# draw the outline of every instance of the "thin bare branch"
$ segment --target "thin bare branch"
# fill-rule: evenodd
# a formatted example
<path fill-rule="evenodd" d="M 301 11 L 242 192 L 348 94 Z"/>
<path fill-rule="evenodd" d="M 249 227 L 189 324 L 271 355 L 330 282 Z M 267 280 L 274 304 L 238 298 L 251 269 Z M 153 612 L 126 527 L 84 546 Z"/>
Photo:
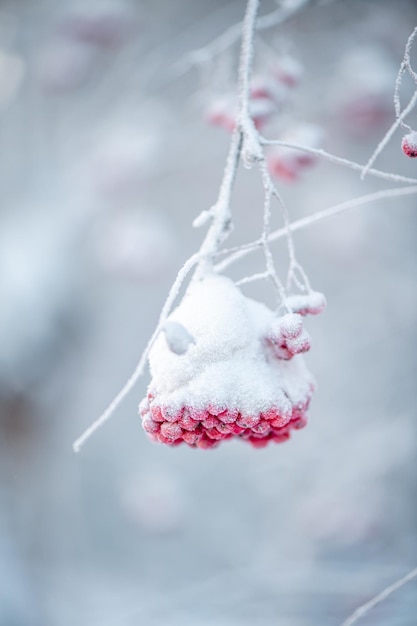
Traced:
<path fill-rule="evenodd" d="M 146 365 L 146 361 L 150 350 L 166 321 L 174 303 L 178 295 L 182 284 L 192 269 L 200 259 L 199 252 L 190 257 L 181 268 L 171 288 L 163 307 L 156 327 L 144 350 L 134 371 L 123 387 L 100 416 L 74 441 L 73 447 L 74 452 L 79 452 L 81 448 L 90 437 L 112 416 L 114 412 L 124 399 L 129 393 L 143 373 Z"/>
<path fill-rule="evenodd" d="M 194 67 L 207 63 L 211 61 L 220 54 L 238 42 L 242 34 L 242 22 L 238 22 L 226 29 L 223 33 L 208 44 L 189 53 L 174 67 L 175 76 L 178 77 L 184 74 Z M 279 25 L 290 19 L 301 9 L 308 5 L 313 0 L 300 0 L 299 2 L 287 7 L 281 7 L 259 18 L 256 25 L 256 30 L 263 31 Z"/>
<path fill-rule="evenodd" d="M 279 140 L 269 140 L 261 137 L 261 143 L 266 146 L 273 145 L 293 149 L 322 158 L 330 162 L 358 171 L 362 172 L 365 166 L 348 159 L 337 156 L 323 150 Z M 367 172 L 368 175 L 387 180 L 400 183 L 404 183 L 417 184 L 417 179 L 407 177 L 370 168 Z"/>
<path fill-rule="evenodd" d="M 248 0 L 242 28 L 243 32 L 239 68 L 239 83 L 240 87 L 239 98 L 239 116 L 236 127 L 232 137 L 229 153 L 217 202 L 211 210 L 213 220 L 200 249 L 201 260 L 196 273 L 196 277 L 200 277 L 206 272 L 212 269 L 213 259 L 222 244 L 231 232 L 232 226 L 230 207 L 231 196 L 242 149 L 246 142 L 251 131 L 242 121 L 249 117 L 249 98 L 250 80 L 253 57 L 253 48 L 257 13 L 259 6 L 259 0 Z"/>
<path fill-rule="evenodd" d="M 291 232 L 295 232 L 333 216 L 373 202 L 401 196 L 417 194 L 417 186 L 409 187 L 393 188 L 364 195 L 317 212 L 312 215 L 298 220 L 290 224 L 290 228 Z M 253 243 L 246 247 L 233 253 L 215 266 L 216 272 L 221 272 L 234 263 L 256 250 L 257 246 Z M 277 230 L 270 234 L 269 242 L 280 240 L 287 235 L 287 229 L 283 228 Z"/>
<path fill-rule="evenodd" d="M 405 50 L 402 62 L 400 66 L 395 85 L 394 96 L 394 105 L 395 109 L 396 117 L 399 118 L 401 113 L 400 90 L 401 85 L 403 76 L 406 70 L 407 70 L 410 76 L 413 80 L 417 86 L 417 75 L 412 68 L 411 64 L 410 53 L 412 45 L 417 34 L 417 26 L 411 34 L 406 44 Z M 412 130 L 410 126 L 403 124 L 408 130 Z"/>
<path fill-rule="evenodd" d="M 346 619 L 341 626 L 352 626 L 356 623 L 376 606 L 386 599 L 386 598 L 409 582 L 417 577 L 417 568 L 415 568 L 406 575 L 385 589 L 369 601 L 355 610 L 353 614 Z"/>
<path fill-rule="evenodd" d="M 388 143 L 391 138 L 398 127 L 402 125 L 403 121 L 407 116 L 414 108 L 417 102 L 417 90 L 416 90 L 410 100 L 406 108 L 404 109 L 380 142 L 373 153 L 365 166 L 362 171 L 361 178 L 363 179 L 379 155 Z"/>

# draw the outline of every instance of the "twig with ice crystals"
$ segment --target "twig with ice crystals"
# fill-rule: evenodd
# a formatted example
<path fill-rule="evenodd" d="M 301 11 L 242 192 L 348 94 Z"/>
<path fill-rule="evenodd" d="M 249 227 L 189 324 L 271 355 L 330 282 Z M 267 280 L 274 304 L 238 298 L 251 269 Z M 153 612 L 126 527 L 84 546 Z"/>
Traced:
<path fill-rule="evenodd" d="M 251 141 L 251 129 L 246 127 L 241 120 L 249 118 L 249 87 L 253 55 L 253 43 L 257 13 L 259 6 L 259 0 L 248 0 L 247 7 L 243 23 L 243 30 L 239 69 L 239 82 L 240 86 L 238 122 L 232 136 L 230 148 L 217 202 L 208 213 L 212 218 L 212 222 L 200 249 L 201 260 L 197 269 L 195 278 L 199 278 L 212 268 L 214 257 L 221 245 L 230 233 L 232 226 L 230 208 L 231 196 L 236 174 L 242 151 L 247 150 L 247 143 Z M 198 225 L 198 219 L 194 223 Z"/>
<path fill-rule="evenodd" d="M 412 68 L 411 64 L 410 55 L 411 47 L 417 33 L 417 26 L 413 31 L 408 40 L 405 47 L 405 50 L 402 62 L 400 66 L 395 85 L 394 96 L 394 104 L 396 116 L 398 118 L 401 112 L 401 105 L 399 92 L 401 87 L 403 75 L 407 69 L 410 76 L 413 80 L 416 85 L 417 83 L 417 75 Z M 403 124 L 407 129 L 412 130 L 408 125 Z"/>
<path fill-rule="evenodd" d="M 324 159 L 330 162 L 361 172 L 364 170 L 365 166 L 348 159 L 336 156 L 322 149 L 311 148 L 311 147 L 279 140 L 268 140 L 261 136 L 261 143 L 266 146 L 273 145 L 292 149 L 316 156 Z M 417 179 L 403 176 L 370 168 L 367 170 L 367 174 L 375 177 L 400 183 L 417 184 Z"/>
<path fill-rule="evenodd" d="M 281 301 L 285 299 L 285 292 L 276 272 L 268 240 L 270 224 L 271 200 L 275 194 L 275 190 L 265 165 L 265 159 L 258 132 L 250 115 L 249 107 L 251 70 L 253 57 L 253 45 L 254 31 L 249 29 L 244 23 L 242 43 L 241 60 L 239 71 L 239 111 L 237 121 L 237 127 L 243 139 L 243 158 L 245 163 L 250 166 L 254 162 L 259 162 L 262 175 L 265 195 L 264 200 L 264 224 L 262 238 L 262 246 L 264 250 L 266 268 Z M 254 21 L 259 4 L 259 0 L 251 0 L 248 4 L 247 18 Z"/>
<path fill-rule="evenodd" d="M 352 626 L 368 613 L 372 609 L 383 601 L 389 596 L 415 578 L 417 578 L 417 568 L 415 568 L 406 575 L 385 589 L 369 601 L 355 610 L 353 614 L 346 619 L 340 626 Z"/>
<path fill-rule="evenodd" d="M 414 108 L 417 102 L 417 90 L 416 90 L 410 100 L 407 106 L 392 125 L 378 145 L 365 166 L 362 171 L 361 179 L 364 179 L 369 169 L 386 146 L 396 130 L 401 126 L 404 126 L 403 121 L 407 116 Z"/>
<path fill-rule="evenodd" d="M 289 225 L 289 217 L 287 209 L 279 192 L 273 183 L 267 167 L 261 138 L 250 115 L 249 107 L 250 95 L 250 72 L 251 64 L 250 60 L 253 54 L 253 38 L 246 41 L 244 36 L 242 43 L 242 55 L 246 55 L 250 62 L 240 64 L 240 90 L 239 94 L 240 108 L 236 126 L 240 129 L 244 139 L 243 148 L 243 159 L 249 167 L 254 161 L 259 164 L 265 194 L 263 231 L 261 239 L 267 270 L 279 294 L 281 301 L 285 300 L 285 291 L 279 279 L 275 269 L 271 252 L 269 247 L 270 210 L 272 196 L 276 199 L 283 216 L 287 237 L 287 241 L 290 264 L 288 272 L 287 288 L 292 279 L 300 288 L 309 287 L 308 280 L 304 271 L 296 259 L 295 250 Z M 304 282 L 304 286 L 298 281 L 297 272 L 299 272 Z"/>
<path fill-rule="evenodd" d="M 240 156 L 242 145 L 242 134 L 236 129 L 232 136 L 229 152 L 217 202 L 206 214 L 212 218 L 212 223 L 202 244 L 199 252 L 200 260 L 196 273 L 195 278 L 199 278 L 212 268 L 214 255 L 225 240 L 232 229 L 232 225 L 230 207 L 231 196 Z M 198 218 L 194 221 L 194 225 L 198 225 Z"/>
<path fill-rule="evenodd" d="M 242 143 L 245 136 L 242 126 L 233 133 L 227 161 L 217 202 L 210 212 L 212 219 L 212 223 L 199 251 L 187 260 L 179 272 L 173 284 L 163 307 L 156 327 L 142 354 L 135 370 L 122 389 L 112 401 L 105 411 L 93 423 L 73 444 L 74 451 L 78 452 L 84 444 L 113 414 L 115 410 L 132 389 L 144 371 L 149 352 L 154 342 L 164 326 L 181 287 L 189 273 L 197 263 L 196 276 L 212 268 L 215 254 L 231 230 L 230 204 L 231 194 L 240 157 Z M 248 91 L 253 53 L 253 43 L 259 0 L 248 0 L 243 25 L 243 35 L 239 69 L 239 76 L 244 85 L 242 92 Z M 241 98 L 240 106 L 241 112 L 248 109 L 248 104 Z"/>
<path fill-rule="evenodd" d="M 248 76 L 242 76 L 240 97 L 242 105 L 238 119 L 238 125 L 242 130 L 245 141 L 243 148 L 243 156 L 249 164 L 254 161 L 258 162 L 265 194 L 263 231 L 261 238 L 261 244 L 264 251 L 266 267 L 280 296 L 281 302 L 285 300 L 285 291 L 277 275 L 269 245 L 270 236 L 269 231 L 271 212 L 271 200 L 273 196 L 277 201 L 283 217 L 287 239 L 288 253 L 290 262 L 287 280 L 287 288 L 292 280 L 302 289 L 310 287 L 306 274 L 296 258 L 294 244 L 290 229 L 289 214 L 281 195 L 273 182 L 266 163 L 261 138 L 249 113 L 249 100 L 250 88 Z M 304 284 L 300 283 L 297 277 L 297 271 L 302 278 Z"/>
<path fill-rule="evenodd" d="M 264 253 L 267 273 L 275 288 L 280 302 L 285 301 L 285 290 L 277 275 L 269 242 L 271 210 L 271 202 L 273 195 L 273 190 L 270 179 L 264 175 L 263 178 L 265 194 L 264 205 L 264 225 L 261 239 L 261 243 Z"/>
<path fill-rule="evenodd" d="M 401 112 L 401 106 L 399 94 L 403 75 L 406 69 L 417 86 L 417 75 L 411 67 L 410 54 L 411 47 L 417 33 L 417 26 L 411 34 L 407 41 L 402 62 L 400 66 L 395 85 L 394 94 L 394 104 L 396 119 L 378 145 L 363 169 L 361 177 L 363 179 L 379 155 L 388 143 L 396 130 L 401 126 L 411 131 L 411 127 L 403 121 L 414 108 L 417 102 L 417 90 L 415 90 L 407 106 Z"/>
<path fill-rule="evenodd" d="M 160 315 L 157 325 L 143 352 L 133 373 L 119 392 L 101 415 L 83 432 L 81 436 L 74 441 L 73 446 L 74 452 L 79 452 L 81 448 L 84 444 L 92 435 L 96 431 L 110 418 L 116 409 L 132 389 L 144 371 L 149 352 L 154 342 L 164 326 L 185 279 L 200 259 L 199 253 L 193 255 L 187 260 L 178 273 L 162 309 Z"/>
<path fill-rule="evenodd" d="M 264 272 L 259 273 L 249 276 L 247 276 L 243 278 L 236 282 L 235 281 L 236 286 L 239 286 L 260 280 L 269 279 L 270 279 L 270 274 L 269 270 Z"/>
<path fill-rule="evenodd" d="M 174 69 L 175 76 L 178 77 L 186 73 L 192 68 L 209 62 L 217 56 L 238 42 L 242 34 L 242 23 L 239 22 L 231 26 L 220 35 L 205 46 L 188 53 L 184 59 L 180 60 Z M 295 15 L 301 9 L 313 1 L 311 0 L 300 0 L 297 2 L 288 3 L 269 13 L 258 18 L 256 25 L 256 31 L 263 31 L 283 23 Z"/>
<path fill-rule="evenodd" d="M 417 186 L 410 186 L 384 190 L 364 195 L 319 211 L 313 214 L 290 223 L 289 228 L 292 233 L 324 220 L 337 214 L 377 201 L 401 196 L 417 194 Z M 221 272 L 234 263 L 261 247 L 262 243 L 262 239 L 259 239 L 239 247 L 228 249 L 221 250 L 222 254 L 231 254 L 214 266 L 215 271 Z M 279 240 L 287 235 L 287 228 L 282 228 L 272 232 L 269 237 L 270 242 Z"/>

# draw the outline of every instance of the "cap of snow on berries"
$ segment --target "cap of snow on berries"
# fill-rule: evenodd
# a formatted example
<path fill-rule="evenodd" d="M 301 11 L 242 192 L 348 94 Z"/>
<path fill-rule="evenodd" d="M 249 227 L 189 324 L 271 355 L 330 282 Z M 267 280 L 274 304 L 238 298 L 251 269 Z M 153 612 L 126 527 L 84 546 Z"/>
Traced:
<path fill-rule="evenodd" d="M 402 150 L 406 156 L 413 158 L 417 157 L 417 132 L 414 131 L 404 136 L 401 144 Z"/>
<path fill-rule="evenodd" d="M 229 278 L 213 274 L 191 284 L 180 305 L 171 315 L 163 332 L 159 335 L 150 352 L 149 359 L 152 380 L 146 397 L 139 406 L 144 429 L 154 441 L 171 445 L 185 443 L 192 447 L 207 448 L 218 445 L 220 441 L 237 437 L 257 447 L 265 446 L 270 441 L 281 442 L 289 439 L 291 430 L 302 428 L 306 423 L 307 411 L 314 387 L 313 379 L 306 367 L 301 353 L 309 349 L 310 339 L 303 327 L 303 319 L 300 313 L 289 313 L 280 317 L 263 304 L 244 296 Z"/>

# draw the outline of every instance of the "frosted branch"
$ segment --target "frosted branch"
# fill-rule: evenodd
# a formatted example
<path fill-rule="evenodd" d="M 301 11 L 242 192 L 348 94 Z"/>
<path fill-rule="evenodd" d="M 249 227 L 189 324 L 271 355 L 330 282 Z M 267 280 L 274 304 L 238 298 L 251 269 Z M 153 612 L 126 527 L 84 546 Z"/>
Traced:
<path fill-rule="evenodd" d="M 258 239 L 251 242 L 244 244 L 240 244 L 229 248 L 225 248 L 220 250 L 216 253 L 216 257 L 222 256 L 226 256 L 233 253 L 243 250 L 253 250 L 257 248 L 262 247 L 262 239 Z"/>
<path fill-rule="evenodd" d="M 179 271 L 161 311 L 159 319 L 156 327 L 144 350 L 134 371 L 124 386 L 100 416 L 83 432 L 81 436 L 74 441 L 73 446 L 74 452 L 79 452 L 81 448 L 90 437 L 112 416 L 114 412 L 129 393 L 143 373 L 145 368 L 149 351 L 157 337 L 163 328 L 184 281 L 192 269 L 200 259 L 199 252 L 190 257 Z"/>
<path fill-rule="evenodd" d="M 261 243 L 264 253 L 267 272 L 266 272 L 271 279 L 276 290 L 280 303 L 285 302 L 285 290 L 281 282 L 278 277 L 275 267 L 269 243 L 271 210 L 271 202 L 274 190 L 266 167 L 265 161 L 262 161 L 261 168 L 265 192 L 263 230 L 261 239 Z"/>
<path fill-rule="evenodd" d="M 353 614 L 346 619 L 341 626 L 352 626 L 371 611 L 376 606 L 386 599 L 389 596 L 412 580 L 417 577 L 417 568 L 415 568 L 405 576 L 389 586 L 369 601 L 355 610 Z"/>
<path fill-rule="evenodd" d="M 281 210 L 286 228 L 290 265 L 288 277 L 288 282 L 293 278 L 298 285 L 295 270 L 299 270 L 307 286 L 309 281 L 295 257 L 295 251 L 289 226 L 289 217 L 287 209 L 277 189 L 273 183 L 266 164 L 261 138 L 250 115 L 249 109 L 250 91 L 250 72 L 252 64 L 253 50 L 253 35 L 244 24 L 243 33 L 242 50 L 239 77 L 240 90 L 239 95 L 239 111 L 237 123 L 244 139 L 243 148 L 243 157 L 245 164 L 249 167 L 256 161 L 259 165 L 265 194 L 264 201 L 264 215 L 263 232 L 261 238 L 261 244 L 264 251 L 265 261 L 267 270 L 282 302 L 285 300 L 285 290 L 278 277 L 269 246 L 269 228 L 271 213 L 271 198 L 275 197 Z M 259 0 L 248 3 L 248 14 L 250 7 L 253 3 L 252 12 L 255 15 Z"/>
<path fill-rule="evenodd" d="M 333 216 L 376 201 L 397 197 L 417 194 L 417 186 L 411 186 L 384 190 L 360 196 L 356 198 L 333 206 L 327 209 L 321 210 L 311 215 L 292 222 L 289 226 L 292 233 L 324 220 Z M 256 249 L 255 244 L 251 245 L 235 252 L 215 266 L 215 270 L 219 272 L 223 271 L 232 264 L 248 255 Z M 270 242 L 279 240 L 287 235 L 287 228 L 281 228 L 271 233 L 269 237 Z"/>
<path fill-rule="evenodd" d="M 265 271 L 265 272 L 258 273 L 251 276 L 248 276 L 243 278 L 235 283 L 238 286 L 251 283 L 260 280 L 268 279 L 271 278 L 269 271 Z"/>
<path fill-rule="evenodd" d="M 238 166 L 242 149 L 255 131 L 252 121 L 249 116 L 249 98 L 250 80 L 253 57 L 253 46 L 257 13 L 259 6 L 259 0 L 248 0 L 243 25 L 242 44 L 239 65 L 239 115 L 236 129 L 233 133 L 230 148 L 217 202 L 210 212 L 213 217 L 212 223 L 209 229 L 200 249 L 201 260 L 196 273 L 196 278 L 200 278 L 205 273 L 212 269 L 214 256 L 231 231 L 232 225 L 230 208 L 231 196 Z"/>
<path fill-rule="evenodd" d="M 399 93 L 402 81 L 403 75 L 407 69 L 410 76 L 413 80 L 416 85 L 417 83 L 417 74 L 413 70 L 411 66 L 410 53 L 411 47 L 417 33 L 417 26 L 413 31 L 408 40 L 406 44 L 404 55 L 397 77 L 395 85 L 394 96 L 394 106 L 397 119 L 401 113 L 401 108 L 400 97 Z M 411 128 L 407 126 L 408 129 L 411 130 Z"/>
<path fill-rule="evenodd" d="M 411 48 L 417 33 L 417 26 L 411 34 L 407 41 L 403 58 L 395 83 L 394 96 L 394 104 L 396 119 L 394 123 L 382 139 L 371 156 L 368 162 L 363 169 L 361 177 L 363 179 L 378 156 L 386 146 L 393 135 L 397 128 L 401 126 L 411 131 L 413 129 L 408 125 L 403 121 L 414 108 L 417 102 L 417 90 L 415 90 L 407 106 L 401 111 L 400 95 L 399 94 L 403 75 L 406 69 L 416 86 L 417 84 L 417 75 L 412 68 L 411 64 L 410 55 Z"/>
<path fill-rule="evenodd" d="M 180 60 L 177 66 L 174 70 L 177 77 L 183 75 L 195 66 L 201 65 L 211 61 L 220 54 L 231 47 L 238 42 L 242 34 L 242 22 L 238 22 L 228 28 L 219 36 L 213 40 L 207 45 L 197 49 L 187 54 L 184 59 Z M 302 0 L 287 7 L 281 7 L 259 18 L 256 25 L 256 31 L 263 31 L 283 23 L 295 15 L 301 9 L 309 4 L 312 0 Z"/>
<path fill-rule="evenodd" d="M 363 169 L 361 176 L 363 180 L 370 167 L 372 166 L 376 159 L 388 143 L 396 130 L 403 124 L 403 121 L 413 109 L 417 102 L 417 89 L 414 93 L 407 106 L 401 113 L 397 118 L 378 145 L 374 152 Z"/>
<path fill-rule="evenodd" d="M 306 146 L 278 140 L 269 140 L 261 137 L 261 143 L 266 146 L 273 145 L 292 149 L 316 156 L 333 163 L 361 172 L 364 170 L 365 166 L 348 159 L 336 156 L 324 150 L 313 148 Z M 417 184 L 417 179 L 369 168 L 366 173 L 378 178 L 400 183 L 404 183 Z"/>
<path fill-rule="evenodd" d="M 230 205 L 232 191 L 235 179 L 240 157 L 242 142 L 242 136 L 240 132 L 236 130 L 233 134 L 226 165 L 224 172 L 219 194 L 217 201 L 210 211 L 213 218 L 211 225 L 203 242 L 199 251 L 200 261 L 195 277 L 198 278 L 211 269 L 213 263 L 213 259 L 220 246 L 226 239 L 232 228 Z"/>

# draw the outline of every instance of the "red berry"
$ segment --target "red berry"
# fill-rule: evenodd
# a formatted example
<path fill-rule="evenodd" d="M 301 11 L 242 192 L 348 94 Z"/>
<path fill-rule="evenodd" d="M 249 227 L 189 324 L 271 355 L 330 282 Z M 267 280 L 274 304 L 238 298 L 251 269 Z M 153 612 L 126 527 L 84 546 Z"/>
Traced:
<path fill-rule="evenodd" d="M 165 422 L 161 426 L 161 432 L 163 436 L 172 441 L 178 439 L 182 436 L 183 432 L 181 428 L 178 424 L 173 424 Z"/>
<path fill-rule="evenodd" d="M 417 157 L 417 132 L 414 131 L 404 136 L 401 144 L 402 150 L 407 157 L 413 158 Z"/>
<path fill-rule="evenodd" d="M 150 434 L 154 434 L 160 431 L 160 424 L 150 419 L 145 419 L 143 422 L 143 427 L 146 432 Z"/>

